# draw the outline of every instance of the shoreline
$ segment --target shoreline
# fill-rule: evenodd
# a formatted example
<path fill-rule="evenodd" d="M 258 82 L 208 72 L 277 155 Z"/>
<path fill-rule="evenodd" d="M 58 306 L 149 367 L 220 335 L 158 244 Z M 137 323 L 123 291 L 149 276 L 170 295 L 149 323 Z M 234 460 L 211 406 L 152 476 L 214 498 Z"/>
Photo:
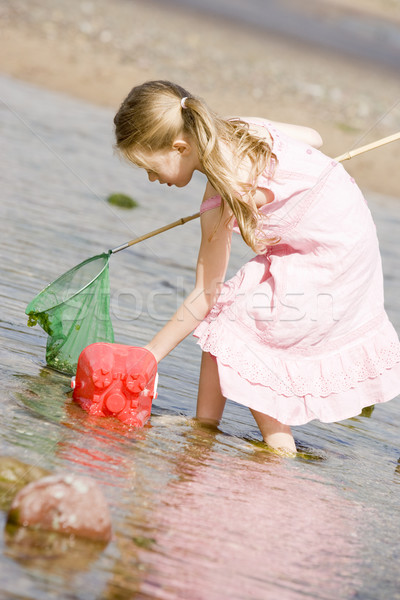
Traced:
<path fill-rule="evenodd" d="M 317 52 L 324 51 L 338 53 L 343 60 L 359 60 L 370 63 L 377 68 L 392 71 L 395 76 L 400 77 L 400 67 L 398 49 L 398 39 L 400 35 L 400 4 L 394 4 L 394 0 L 367 0 L 366 5 L 364 0 L 310 0 L 306 3 L 295 0 L 288 0 L 278 3 L 273 0 L 264 0 L 262 6 L 258 0 L 250 0 L 245 4 L 228 0 L 168 0 L 168 4 L 187 11 L 192 11 L 193 16 L 197 15 L 218 20 L 222 23 L 229 21 L 233 26 L 246 27 L 261 34 L 279 37 Z M 162 0 L 151 0 L 160 6 L 164 5 Z"/>
<path fill-rule="evenodd" d="M 298 123 L 318 129 L 324 141 L 322 151 L 331 156 L 336 156 L 400 130 L 400 80 L 391 72 L 375 68 L 357 59 L 346 59 L 322 49 L 318 53 L 304 44 L 291 41 L 277 35 L 266 35 L 248 25 L 243 27 L 204 15 L 170 5 L 161 7 L 158 3 L 135 0 L 116 0 L 111 7 L 107 1 L 60 0 L 55 8 L 51 0 L 5 0 L 3 8 L 3 30 L 0 40 L 0 71 L 17 78 L 116 110 L 132 86 L 149 79 L 169 79 L 175 81 L 201 97 L 220 114 L 264 117 L 272 120 Z M 398 163 L 394 143 L 345 162 L 345 168 L 352 174 L 363 189 L 400 197 L 400 182 L 396 176 Z M 323 0 L 336 5 L 347 0 Z"/>

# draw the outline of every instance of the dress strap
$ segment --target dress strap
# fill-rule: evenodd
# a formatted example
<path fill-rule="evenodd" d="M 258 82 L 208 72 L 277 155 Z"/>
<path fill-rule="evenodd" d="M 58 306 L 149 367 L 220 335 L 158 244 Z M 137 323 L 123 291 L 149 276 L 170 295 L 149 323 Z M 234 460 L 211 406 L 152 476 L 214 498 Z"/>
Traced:
<path fill-rule="evenodd" d="M 211 197 L 210 197 L 203 201 L 200 207 L 200 214 L 217 207 L 221 205 L 221 197 L 220 195 L 216 195 Z"/>

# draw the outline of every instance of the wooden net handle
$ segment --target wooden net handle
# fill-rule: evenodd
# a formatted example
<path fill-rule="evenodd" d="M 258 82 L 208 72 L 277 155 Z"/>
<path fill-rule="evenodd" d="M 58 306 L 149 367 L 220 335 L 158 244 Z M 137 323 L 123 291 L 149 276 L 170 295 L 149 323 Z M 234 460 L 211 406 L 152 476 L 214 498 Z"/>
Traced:
<path fill-rule="evenodd" d="M 351 159 L 353 157 L 368 151 L 387 144 L 400 139 L 400 132 L 396 132 L 398 133 L 380 139 L 374 142 L 358 148 L 354 150 L 341 155 L 335 159 L 337 162 L 341 162 L 345 160 Z"/>
<path fill-rule="evenodd" d="M 110 251 L 112 254 L 129 247 L 144 240 L 159 234 L 163 232 L 173 228 L 179 225 L 183 225 L 187 222 L 200 217 L 200 212 L 186 217 L 178 219 L 178 220 L 157 229 L 141 236 L 126 243 Z"/>

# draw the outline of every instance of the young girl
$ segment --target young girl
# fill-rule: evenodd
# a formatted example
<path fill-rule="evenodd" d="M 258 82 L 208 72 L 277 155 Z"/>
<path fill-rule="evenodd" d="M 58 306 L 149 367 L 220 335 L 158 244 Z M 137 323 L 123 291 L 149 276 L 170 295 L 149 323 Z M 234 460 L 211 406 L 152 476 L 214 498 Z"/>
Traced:
<path fill-rule="evenodd" d="M 193 330 L 203 351 L 197 405 L 197 419 L 207 423 L 219 423 L 227 398 L 249 407 L 267 444 L 272 448 L 292 452 L 296 450 L 290 427 L 316 419 L 326 422 L 342 420 L 359 414 L 363 407 L 390 400 L 400 393 L 400 345 L 397 335 L 384 310 L 382 269 L 376 230 L 366 203 L 358 187 L 342 166 L 316 149 L 323 143 L 317 132 L 305 127 L 271 122 L 257 118 L 221 119 L 200 100 L 179 86 L 165 81 L 152 81 L 133 88 L 115 116 L 117 148 L 133 163 L 147 170 L 150 182 L 186 187 L 196 169 L 207 176 L 207 184 L 200 208 L 202 237 L 198 257 L 195 287 L 172 318 L 146 346 L 159 362 Z M 232 279 L 223 284 L 229 259 L 232 231 L 238 231 L 256 254 Z"/>

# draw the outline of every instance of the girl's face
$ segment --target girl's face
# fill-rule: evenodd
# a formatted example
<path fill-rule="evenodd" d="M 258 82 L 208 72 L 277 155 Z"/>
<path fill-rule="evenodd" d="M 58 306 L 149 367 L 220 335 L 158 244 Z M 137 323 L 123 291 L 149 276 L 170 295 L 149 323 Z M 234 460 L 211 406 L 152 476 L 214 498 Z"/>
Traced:
<path fill-rule="evenodd" d="M 190 143 L 185 140 L 176 140 L 171 149 L 162 150 L 153 152 L 141 152 L 141 163 L 148 173 L 149 181 L 153 182 L 158 181 L 162 184 L 166 184 L 170 186 L 184 187 L 189 183 L 192 177 L 194 170 L 201 170 L 197 155 Z"/>

